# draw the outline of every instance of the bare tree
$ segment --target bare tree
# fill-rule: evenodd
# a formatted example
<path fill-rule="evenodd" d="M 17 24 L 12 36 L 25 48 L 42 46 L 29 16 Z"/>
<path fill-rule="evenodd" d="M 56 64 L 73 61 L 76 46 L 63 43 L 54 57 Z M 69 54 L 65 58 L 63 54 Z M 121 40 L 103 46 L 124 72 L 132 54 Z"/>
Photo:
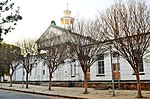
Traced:
<path fill-rule="evenodd" d="M 27 39 L 16 43 L 21 49 L 21 51 L 23 56 L 24 57 L 20 58 L 20 61 L 24 68 L 26 72 L 26 88 L 28 88 L 28 81 L 29 73 L 31 73 L 32 69 L 37 65 L 39 57 L 38 58 L 38 53 L 35 41 L 34 39 Z"/>
<path fill-rule="evenodd" d="M 138 97 L 143 97 L 141 92 L 141 88 L 139 72 L 141 68 L 141 63 L 143 60 L 143 56 L 148 52 L 147 50 L 150 45 L 150 10 L 149 8 L 144 1 L 135 0 L 131 0 L 126 3 L 119 1 L 121 2 L 117 2 L 101 14 L 100 13 L 99 23 L 102 23 L 99 25 L 101 29 L 102 28 L 103 31 L 100 31 L 106 34 L 107 39 L 113 39 L 114 47 L 117 48 L 122 57 L 127 60 L 127 61 L 130 65 L 134 71 L 136 76 L 137 86 Z"/>
<path fill-rule="evenodd" d="M 103 35 L 99 34 L 96 34 L 96 32 L 94 32 L 96 28 L 94 27 L 96 26 L 94 20 L 86 20 L 83 18 L 79 20 L 78 20 L 76 25 L 75 23 L 75 26 L 74 31 L 78 33 L 74 36 L 72 36 L 70 41 L 71 43 L 71 47 L 70 47 L 72 52 L 73 52 L 75 59 L 79 62 L 81 67 L 84 74 L 84 85 L 85 89 L 84 93 L 87 94 L 88 94 L 88 89 L 87 91 L 88 86 L 87 81 L 87 74 L 89 68 L 90 70 L 90 68 L 98 59 L 98 55 L 103 54 L 104 54 L 104 53 L 107 49 L 108 48 L 104 47 L 104 43 L 100 43 L 100 38 L 99 41 L 97 37 L 99 36 L 99 37 Z"/>
<path fill-rule="evenodd" d="M 49 71 L 49 90 L 51 90 L 51 85 L 52 87 L 51 80 L 52 82 L 52 77 L 53 71 L 54 73 L 57 69 L 59 65 L 60 66 L 64 61 L 66 57 L 66 45 L 67 44 L 63 43 L 63 36 L 55 34 L 56 33 L 49 33 L 51 34 L 47 34 L 45 37 L 47 38 L 41 38 L 38 40 L 37 41 L 37 45 L 43 45 L 43 42 L 45 46 L 43 47 L 38 47 L 39 53 L 40 51 L 42 52 L 43 50 L 47 52 L 46 53 L 45 55 L 43 54 L 41 54 L 41 56 L 44 61 L 44 63 L 46 63 L 48 67 Z"/>
<path fill-rule="evenodd" d="M 46 51 L 46 57 L 43 57 L 44 62 L 47 64 L 49 71 L 49 90 L 51 90 L 51 86 L 53 86 L 51 84 L 53 71 L 54 73 L 55 71 L 58 67 L 59 66 L 63 63 L 65 58 L 65 53 L 64 55 L 65 51 L 64 46 L 62 45 L 56 45 L 49 47 Z"/>

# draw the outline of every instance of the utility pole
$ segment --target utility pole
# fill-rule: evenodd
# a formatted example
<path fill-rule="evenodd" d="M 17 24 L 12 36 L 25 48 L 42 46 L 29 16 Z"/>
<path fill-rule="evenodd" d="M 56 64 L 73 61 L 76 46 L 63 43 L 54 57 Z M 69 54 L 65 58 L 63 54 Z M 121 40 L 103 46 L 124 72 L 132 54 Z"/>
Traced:
<path fill-rule="evenodd" d="M 114 81 L 113 71 L 112 58 L 112 46 L 111 45 L 109 46 L 110 52 L 111 64 L 112 76 L 112 84 L 113 96 L 115 96 L 115 92 Z"/>
<path fill-rule="evenodd" d="M 24 67 L 22 67 L 22 88 L 24 88 Z"/>

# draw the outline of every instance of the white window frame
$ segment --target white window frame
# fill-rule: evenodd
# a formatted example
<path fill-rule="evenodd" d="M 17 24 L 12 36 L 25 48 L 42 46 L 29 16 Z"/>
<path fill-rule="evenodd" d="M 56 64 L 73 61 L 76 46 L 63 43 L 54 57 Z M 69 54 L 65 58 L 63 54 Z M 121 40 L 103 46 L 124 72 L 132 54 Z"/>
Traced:
<path fill-rule="evenodd" d="M 71 77 L 75 77 L 76 73 L 76 64 L 71 64 Z"/>
<path fill-rule="evenodd" d="M 105 62 L 104 62 L 104 54 L 102 54 L 98 56 L 99 58 L 98 58 L 99 59 L 97 63 L 97 75 L 105 75 Z M 101 62 L 101 65 L 103 65 L 103 66 L 101 66 L 99 65 L 99 62 Z M 101 68 L 101 71 L 100 71 L 100 68 Z M 102 55 L 103 55 L 103 56 Z M 99 66 L 100 66 L 100 67 Z"/>

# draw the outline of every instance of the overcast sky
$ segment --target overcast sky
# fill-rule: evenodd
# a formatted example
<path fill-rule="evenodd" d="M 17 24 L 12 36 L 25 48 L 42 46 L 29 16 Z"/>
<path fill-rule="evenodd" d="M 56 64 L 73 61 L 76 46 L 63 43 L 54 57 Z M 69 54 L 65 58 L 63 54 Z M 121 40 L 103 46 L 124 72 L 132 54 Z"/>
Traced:
<path fill-rule="evenodd" d="M 98 10 L 101 11 L 105 9 L 114 3 L 115 0 L 12 0 L 15 4 L 15 6 L 20 6 L 20 14 L 21 14 L 23 18 L 19 23 L 18 21 L 17 25 L 13 31 L 5 36 L 3 36 L 5 42 L 9 43 L 13 43 L 19 40 L 27 38 L 36 38 L 40 37 L 49 26 L 52 20 L 55 20 L 57 25 L 60 26 L 60 19 L 63 15 L 63 12 L 66 8 L 67 10 L 67 2 L 69 10 L 71 10 L 71 16 L 74 17 L 78 14 L 81 16 L 89 18 L 94 18 L 95 15 L 98 14 Z M 147 2 L 150 1 L 150 0 L 147 0 Z"/>

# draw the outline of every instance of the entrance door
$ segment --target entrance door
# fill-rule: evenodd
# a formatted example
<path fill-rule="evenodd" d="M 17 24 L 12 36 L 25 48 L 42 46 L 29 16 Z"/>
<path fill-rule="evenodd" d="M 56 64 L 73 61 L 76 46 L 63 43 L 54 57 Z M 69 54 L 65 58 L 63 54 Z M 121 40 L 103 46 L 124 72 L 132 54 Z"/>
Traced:
<path fill-rule="evenodd" d="M 112 66 L 113 70 L 113 74 L 114 80 L 119 80 L 120 79 L 120 75 L 119 68 L 120 70 L 119 65 L 119 63 L 113 63 L 113 68 Z"/>

